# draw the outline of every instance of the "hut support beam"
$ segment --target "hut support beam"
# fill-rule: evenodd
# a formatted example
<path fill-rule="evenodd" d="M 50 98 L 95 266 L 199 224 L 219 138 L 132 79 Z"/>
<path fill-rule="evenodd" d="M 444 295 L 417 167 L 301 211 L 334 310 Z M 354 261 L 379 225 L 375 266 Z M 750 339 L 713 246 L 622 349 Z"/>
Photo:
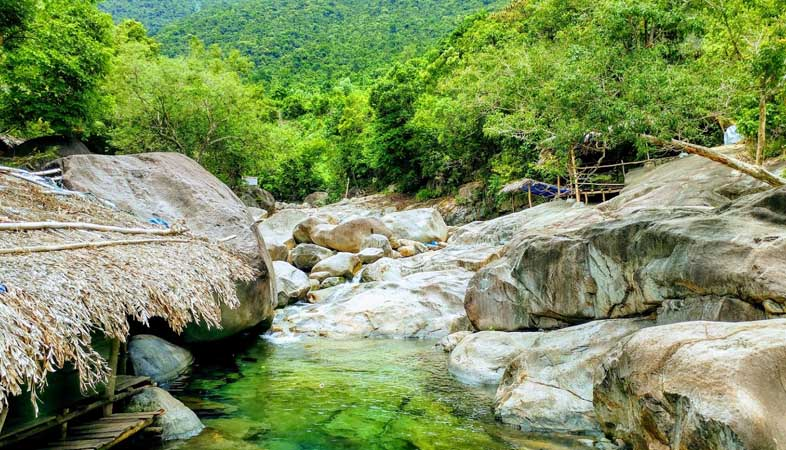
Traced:
<path fill-rule="evenodd" d="M 116 384 L 120 343 L 119 339 L 115 338 L 111 342 L 111 347 L 109 360 L 110 374 L 106 387 L 105 396 L 107 403 L 103 408 L 103 413 L 104 417 L 110 416 L 113 411 L 113 404 L 115 397 Z"/>
<path fill-rule="evenodd" d="M 529 208 L 531 208 L 533 207 L 532 196 L 532 186 L 530 183 L 528 186 L 528 202 Z"/>

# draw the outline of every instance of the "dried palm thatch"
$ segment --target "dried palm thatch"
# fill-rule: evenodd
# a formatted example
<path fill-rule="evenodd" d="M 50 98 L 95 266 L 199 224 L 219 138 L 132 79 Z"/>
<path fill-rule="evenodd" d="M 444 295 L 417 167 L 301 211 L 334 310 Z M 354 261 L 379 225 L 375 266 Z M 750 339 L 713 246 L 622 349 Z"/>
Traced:
<path fill-rule="evenodd" d="M 25 385 L 34 393 L 45 386 L 47 374 L 71 362 L 78 371 L 82 388 L 86 390 L 105 380 L 108 374 L 108 365 L 91 346 L 91 333 L 102 332 L 108 337 L 124 341 L 129 331 L 129 318 L 146 324 L 152 316 L 163 318 L 174 331 L 179 332 L 190 322 L 201 322 L 211 327 L 220 327 L 221 303 L 235 308 L 239 303 L 235 289 L 235 282 L 253 280 L 258 274 L 249 263 L 215 243 L 194 237 L 185 232 L 174 237 L 146 234 L 134 244 L 136 237 L 104 227 L 72 228 L 54 226 L 23 230 L 0 230 L 0 282 L 7 292 L 0 287 L 0 410 L 7 406 L 8 396 L 21 394 Z M 37 222 L 86 223 L 133 229 L 153 227 L 128 214 L 108 208 L 97 200 L 77 195 L 60 195 L 33 183 L 0 172 L 0 223 Z M 126 240 L 125 245 L 32 252 L 18 250 L 33 247 L 61 247 L 75 244 Z"/>

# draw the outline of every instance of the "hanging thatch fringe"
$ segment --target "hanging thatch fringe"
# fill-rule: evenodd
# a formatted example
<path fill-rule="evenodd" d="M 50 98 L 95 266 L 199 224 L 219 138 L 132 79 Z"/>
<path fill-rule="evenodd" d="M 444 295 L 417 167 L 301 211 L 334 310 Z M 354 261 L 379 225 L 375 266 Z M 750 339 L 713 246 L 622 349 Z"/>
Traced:
<path fill-rule="evenodd" d="M 129 318 L 145 324 L 154 317 L 162 317 L 174 331 L 179 332 L 189 323 L 200 322 L 212 327 L 220 327 L 221 303 L 234 307 L 238 305 L 235 287 L 236 281 L 253 279 L 258 274 L 251 265 L 217 243 L 194 238 L 187 234 L 177 238 L 145 238 L 145 245 L 105 245 L 109 242 L 122 241 L 123 231 L 103 232 L 64 228 L 43 228 L 17 232 L 3 231 L 0 236 L 0 332 L 0 411 L 6 406 L 9 395 L 19 395 L 26 387 L 34 392 L 44 386 L 47 374 L 71 362 L 79 372 L 82 389 L 88 389 L 103 381 L 107 374 L 107 363 L 91 348 L 91 333 L 99 332 L 124 342 L 129 331 Z M 82 196 L 63 196 L 47 195 L 46 190 L 0 173 L 0 223 L 41 222 L 80 222 L 131 229 L 142 228 L 146 225 L 133 216 L 107 208 Z M 9 249 L 70 246 L 70 251 L 29 252 L 8 254 Z M 91 233 L 95 234 L 95 240 L 86 242 Z"/>
<path fill-rule="evenodd" d="M 0 231 L 29 231 L 34 230 L 61 229 L 94 231 L 103 232 L 113 232 L 123 234 L 152 235 L 167 236 L 182 234 L 188 230 L 176 227 L 167 229 L 149 228 L 132 228 L 76 222 L 12 222 L 10 223 L 0 223 Z"/>

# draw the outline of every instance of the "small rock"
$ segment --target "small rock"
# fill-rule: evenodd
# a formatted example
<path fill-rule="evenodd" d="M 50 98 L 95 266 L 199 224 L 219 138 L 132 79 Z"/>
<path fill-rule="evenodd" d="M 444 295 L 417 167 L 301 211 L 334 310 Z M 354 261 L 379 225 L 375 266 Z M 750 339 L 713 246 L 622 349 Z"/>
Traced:
<path fill-rule="evenodd" d="M 392 250 L 391 242 L 386 236 L 379 234 L 372 234 L 363 239 L 361 245 L 361 249 L 378 248 L 383 250 L 383 255 L 389 255 Z"/>
<path fill-rule="evenodd" d="M 472 334 L 472 331 L 458 331 L 460 332 L 453 333 L 443 338 L 437 345 L 439 347 L 445 352 L 448 353 L 452 351 L 462 340 Z"/>
<path fill-rule="evenodd" d="M 332 287 L 337 286 L 346 282 L 345 278 L 341 277 L 329 277 L 322 281 L 322 282 L 320 286 L 320 289 L 326 289 Z"/>
<path fill-rule="evenodd" d="M 313 268 L 313 272 L 326 272 L 335 277 L 352 277 L 360 270 L 361 266 L 360 260 L 355 254 L 342 252 L 321 261 Z"/>
<path fill-rule="evenodd" d="M 320 289 L 320 282 L 318 279 L 310 278 L 309 279 L 310 287 L 309 291 L 312 291 Z"/>
<path fill-rule="evenodd" d="M 398 259 L 402 258 L 402 254 L 395 250 L 392 250 L 389 256 L 392 259 Z"/>
<path fill-rule="evenodd" d="M 310 271 L 317 264 L 321 261 L 330 257 L 333 256 L 334 252 L 326 248 L 313 244 L 300 244 L 291 251 L 289 257 L 290 263 L 299 269 L 306 271 Z"/>
<path fill-rule="evenodd" d="M 315 192 L 305 197 L 304 202 L 305 203 L 311 206 L 317 207 L 324 206 L 328 203 L 329 198 L 329 194 L 326 192 Z"/>
<path fill-rule="evenodd" d="M 404 239 L 399 240 L 400 245 L 414 248 L 416 254 L 424 253 L 428 251 L 428 247 L 424 244 L 420 242 Z"/>
<path fill-rule="evenodd" d="M 282 261 L 274 261 L 274 269 L 276 276 L 276 280 L 278 307 L 283 307 L 295 302 L 300 299 L 304 299 L 311 287 L 309 280 L 308 275 L 290 264 Z"/>
<path fill-rule="evenodd" d="M 418 255 L 417 251 L 414 246 L 409 246 L 405 245 L 398 248 L 397 252 L 399 253 L 401 257 L 406 257 L 404 258 L 415 256 L 417 253 Z"/>
<path fill-rule="evenodd" d="M 157 383 L 164 383 L 171 382 L 188 369 L 193 361 L 193 355 L 187 350 L 170 343 L 165 340 L 153 335 L 138 335 L 131 338 L 128 345 L 129 356 L 136 375 L 150 377 Z"/>
<path fill-rule="evenodd" d="M 321 272 L 313 272 L 309 274 L 309 278 L 312 280 L 316 280 L 320 285 L 322 281 L 332 276 L 330 272 L 323 271 Z"/>
<path fill-rule="evenodd" d="M 771 300 L 767 300 L 763 302 L 763 306 L 765 310 L 768 314 L 779 315 L 786 313 L 786 308 L 782 305 Z"/>
<path fill-rule="evenodd" d="M 181 402 L 159 387 L 149 387 L 133 397 L 124 411 L 129 413 L 150 412 L 165 409 L 164 413 L 156 418 L 154 425 L 162 428 L 161 436 L 162 440 L 173 440 L 186 439 L 196 436 L 203 430 L 204 426 L 194 412 L 189 409 Z"/>
<path fill-rule="evenodd" d="M 371 264 L 375 262 L 384 257 L 384 250 L 380 248 L 364 248 L 358 255 L 360 261 L 364 264 Z"/>

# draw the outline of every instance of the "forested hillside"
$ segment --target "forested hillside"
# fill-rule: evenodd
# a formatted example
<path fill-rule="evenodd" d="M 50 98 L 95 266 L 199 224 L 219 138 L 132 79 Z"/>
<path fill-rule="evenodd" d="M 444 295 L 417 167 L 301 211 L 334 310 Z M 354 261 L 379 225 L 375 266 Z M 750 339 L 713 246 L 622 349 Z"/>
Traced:
<path fill-rule="evenodd" d="M 317 0 L 300 1 L 284 0 L 188 0 L 158 2 L 109 0 L 101 5 L 117 19 L 130 18 L 142 21 L 163 45 L 164 52 L 170 55 L 183 54 L 188 48 L 190 39 L 193 35 L 208 45 L 217 44 L 226 50 L 237 49 L 255 64 L 255 77 L 274 86 L 301 84 L 326 86 L 343 77 L 350 77 L 355 81 L 367 81 L 374 71 L 398 58 L 417 55 L 453 29 L 462 18 L 481 9 L 496 8 L 505 4 L 505 0 L 426 0 L 392 1 L 345 0 L 339 1 Z"/>
<path fill-rule="evenodd" d="M 721 143 L 724 128 L 736 123 L 755 152 L 758 145 L 765 156 L 781 155 L 786 135 L 786 13 L 781 0 L 686 2 L 679 0 L 520 0 L 497 12 L 473 15 L 422 53 L 387 63 L 397 44 L 368 44 L 384 41 L 382 21 L 364 24 L 374 7 L 369 5 L 351 14 L 336 5 L 344 20 L 316 13 L 323 10 L 311 3 L 292 16 L 331 25 L 318 30 L 292 28 L 287 41 L 283 17 L 245 22 L 233 19 L 254 11 L 229 8 L 217 25 L 227 31 L 221 38 L 227 49 L 193 40 L 174 57 L 136 21 L 114 26 L 92 0 L 25 0 L 3 4 L 0 65 L 0 132 L 29 137 L 55 133 L 79 136 L 115 152 L 176 151 L 192 156 L 230 184 L 245 175 L 255 175 L 280 199 L 298 199 L 315 190 L 327 189 L 336 197 L 348 187 L 366 192 L 391 188 L 426 198 L 453 192 L 462 182 L 485 180 L 489 192 L 518 177 L 529 176 L 549 181 L 566 174 L 570 148 L 585 154 L 611 152 L 644 155 L 648 146 L 639 136 L 644 133 L 708 144 Z M 448 24 L 457 14 L 441 19 L 433 3 L 425 20 L 425 3 L 411 3 L 410 18 Z M 268 27 L 284 48 L 297 49 L 289 55 L 256 51 L 267 46 L 259 29 Z M 408 21 L 396 20 L 396 36 L 434 36 L 433 28 L 401 31 Z M 343 77 L 375 66 L 384 67 L 378 76 Z M 216 30 L 206 23 L 195 26 L 208 41 Z M 351 64 L 337 56 L 343 52 L 361 57 Z M 252 25 L 247 44 L 236 32 Z M 206 9 L 187 20 L 206 20 Z M 386 49 L 362 53 L 358 48 Z M 259 80 L 260 69 L 270 80 Z"/>

